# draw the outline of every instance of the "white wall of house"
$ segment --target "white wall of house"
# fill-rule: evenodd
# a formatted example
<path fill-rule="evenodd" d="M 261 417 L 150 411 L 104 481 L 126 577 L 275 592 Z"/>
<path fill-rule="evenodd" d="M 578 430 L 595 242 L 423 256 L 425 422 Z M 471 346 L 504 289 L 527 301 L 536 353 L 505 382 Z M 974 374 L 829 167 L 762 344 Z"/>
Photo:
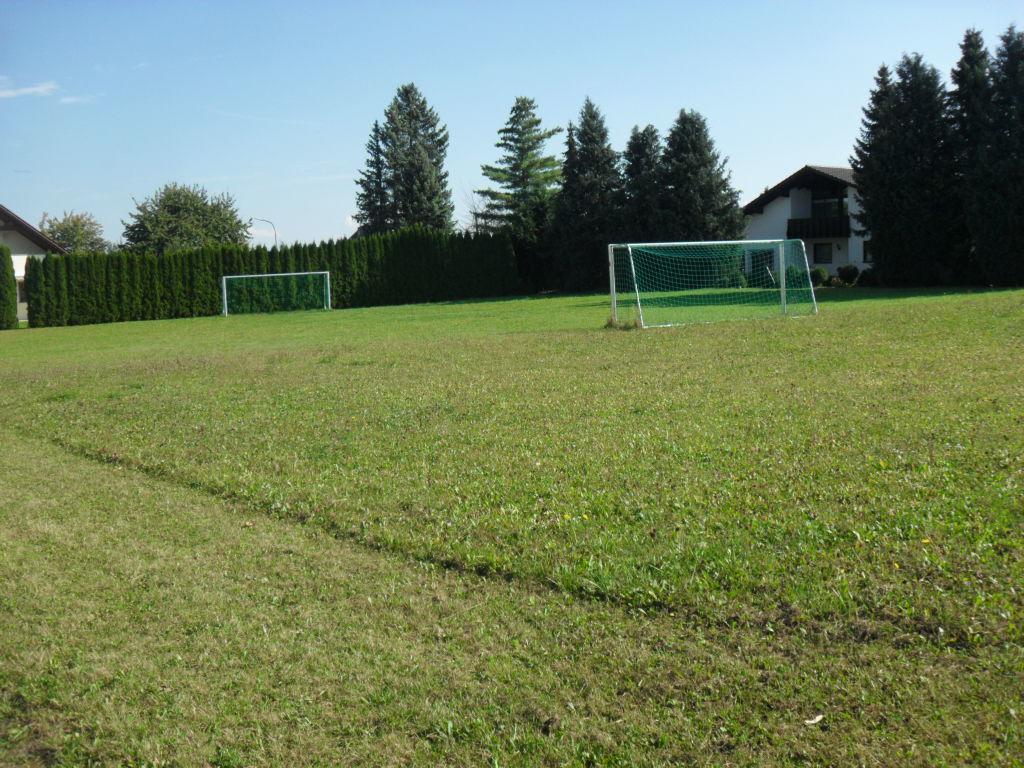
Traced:
<path fill-rule="evenodd" d="M 6 245 L 10 248 L 12 255 L 43 255 L 44 251 L 37 245 L 33 243 L 18 232 L 13 230 L 0 229 L 0 244 Z"/>
<path fill-rule="evenodd" d="M 784 239 L 786 235 L 788 218 L 792 218 L 790 211 L 790 197 L 778 197 L 766 204 L 762 213 L 748 217 L 745 236 L 746 240 L 765 240 Z"/>
<path fill-rule="evenodd" d="M 794 188 L 790 190 L 791 208 L 791 218 L 810 218 L 812 209 L 811 203 L 812 199 L 812 191 L 808 188 Z"/>

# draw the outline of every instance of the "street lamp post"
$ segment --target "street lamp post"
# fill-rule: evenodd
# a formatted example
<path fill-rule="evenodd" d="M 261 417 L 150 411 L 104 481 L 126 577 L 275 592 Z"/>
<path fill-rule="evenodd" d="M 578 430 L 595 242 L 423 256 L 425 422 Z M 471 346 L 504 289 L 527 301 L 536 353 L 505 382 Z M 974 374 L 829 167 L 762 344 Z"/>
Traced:
<path fill-rule="evenodd" d="M 275 249 L 277 247 L 278 243 L 276 227 L 273 222 L 267 219 L 253 217 L 249 220 L 254 221 L 258 221 L 270 224 L 273 230 L 274 237 Z"/>

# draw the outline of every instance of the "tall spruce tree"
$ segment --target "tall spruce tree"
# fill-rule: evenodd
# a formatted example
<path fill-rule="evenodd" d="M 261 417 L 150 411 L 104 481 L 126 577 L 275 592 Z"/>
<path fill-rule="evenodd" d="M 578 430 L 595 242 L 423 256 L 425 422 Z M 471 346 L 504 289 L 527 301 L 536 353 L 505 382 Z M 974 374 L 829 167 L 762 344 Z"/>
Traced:
<path fill-rule="evenodd" d="M 357 212 L 354 219 L 361 224 L 357 233 L 361 235 L 386 232 L 391 224 L 390 216 L 391 208 L 387 187 L 387 168 L 385 160 L 383 141 L 383 131 L 379 122 L 375 120 L 366 146 L 367 154 L 366 168 L 360 173 L 357 183 L 359 190 L 357 194 Z"/>
<path fill-rule="evenodd" d="M 738 201 L 738 192 L 732 185 L 725 159 L 720 156 L 710 135 L 705 118 L 695 111 L 681 110 L 667 137 L 662 159 L 662 189 L 660 207 L 664 217 L 663 222 L 665 237 L 670 240 L 692 241 L 699 240 L 729 240 L 742 238 L 744 230 L 744 217 Z"/>
<path fill-rule="evenodd" d="M 992 112 L 992 92 L 991 61 L 980 32 L 970 28 L 965 34 L 961 46 L 961 57 L 951 74 L 953 87 L 949 95 L 949 115 L 952 126 L 953 158 L 959 205 L 955 247 L 956 260 L 954 274 L 957 282 L 976 283 L 985 279 L 977 258 L 977 242 L 984 234 L 982 227 L 985 218 L 981 192 L 984 181 L 983 173 L 985 148 L 991 126 Z"/>
<path fill-rule="evenodd" d="M 498 132 L 499 138 L 495 146 L 503 152 L 495 165 L 482 165 L 482 174 L 497 186 L 476 191 L 486 202 L 481 218 L 484 227 L 507 232 L 517 239 L 532 242 L 538 241 L 546 221 L 547 205 L 556 190 L 561 174 L 560 165 L 556 157 L 546 153 L 546 142 L 562 130 L 558 128 L 545 129 L 536 113 L 536 102 L 531 98 L 519 97 L 515 100 L 506 124 Z"/>
<path fill-rule="evenodd" d="M 1002 35 L 992 63 L 992 113 L 980 163 L 978 194 L 977 257 L 986 281 L 998 285 L 1024 285 L 1024 34 L 1012 26 Z"/>
<path fill-rule="evenodd" d="M 453 225 L 454 206 L 444 165 L 450 137 L 446 127 L 442 125 L 436 112 L 412 82 L 399 87 L 395 96 L 385 113 L 385 120 L 381 137 L 386 174 L 385 183 L 389 205 L 389 225 L 396 228 L 421 225 L 441 230 L 450 230 Z"/>
<path fill-rule="evenodd" d="M 888 169 L 893 142 L 890 136 L 895 129 L 892 107 L 894 99 L 894 90 L 891 72 L 887 65 L 882 64 L 875 77 L 875 85 L 870 94 L 868 104 L 864 107 L 860 133 L 854 147 L 850 162 L 857 188 L 860 210 L 854 216 L 860 232 L 869 235 L 876 271 L 883 272 L 878 266 L 880 254 L 885 254 L 888 249 L 886 241 L 891 228 L 882 223 L 893 204 L 893 187 L 888 182 Z"/>
<path fill-rule="evenodd" d="M 617 239 L 619 223 L 621 219 L 622 183 L 618 154 L 611 147 L 604 117 L 594 103 L 587 97 L 580 112 L 578 126 L 570 126 L 567 132 L 566 152 L 562 170 L 563 184 L 555 209 L 554 261 L 559 274 L 562 287 L 571 290 L 589 290 L 604 285 L 606 279 L 607 244 Z"/>
<path fill-rule="evenodd" d="M 870 233 L 876 268 L 883 281 L 893 284 L 943 284 L 957 279 L 958 201 L 951 126 L 947 116 L 946 95 L 939 72 L 916 54 L 903 56 L 897 67 L 895 82 L 891 81 L 885 68 L 880 70 L 852 160 L 862 211 L 858 219 Z"/>
<path fill-rule="evenodd" d="M 632 242 L 655 241 L 664 239 L 661 234 L 662 221 L 661 206 L 662 182 L 662 140 L 655 126 L 647 125 L 644 129 L 634 126 L 624 153 L 624 204 L 622 230 L 622 237 Z"/>
<path fill-rule="evenodd" d="M 482 231 L 503 232 L 512 237 L 517 255 L 520 277 L 535 290 L 545 287 L 547 269 L 540 247 L 549 223 L 552 202 L 561 176 L 560 163 L 556 157 L 546 153 L 546 142 L 562 130 L 558 128 L 545 129 L 536 113 L 535 100 L 521 96 L 515 100 L 505 127 L 500 129 L 496 147 L 503 152 L 496 164 L 482 166 L 483 175 L 497 186 L 475 192 L 484 200 L 484 209 L 478 213 L 476 224 Z"/>

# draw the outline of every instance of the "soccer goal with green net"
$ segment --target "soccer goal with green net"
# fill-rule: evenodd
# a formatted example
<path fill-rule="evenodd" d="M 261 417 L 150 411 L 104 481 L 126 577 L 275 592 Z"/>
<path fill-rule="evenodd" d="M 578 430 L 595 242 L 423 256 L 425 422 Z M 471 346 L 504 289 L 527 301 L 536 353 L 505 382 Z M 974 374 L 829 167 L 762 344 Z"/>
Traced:
<path fill-rule="evenodd" d="M 247 313 L 275 312 L 331 308 L 331 296 L 330 273 L 326 271 L 238 275 L 226 275 L 221 278 L 223 315 Z"/>
<path fill-rule="evenodd" d="M 780 240 L 613 244 L 608 246 L 612 324 L 634 325 L 644 328 L 755 317 L 808 315 L 818 313 L 803 241 Z"/>

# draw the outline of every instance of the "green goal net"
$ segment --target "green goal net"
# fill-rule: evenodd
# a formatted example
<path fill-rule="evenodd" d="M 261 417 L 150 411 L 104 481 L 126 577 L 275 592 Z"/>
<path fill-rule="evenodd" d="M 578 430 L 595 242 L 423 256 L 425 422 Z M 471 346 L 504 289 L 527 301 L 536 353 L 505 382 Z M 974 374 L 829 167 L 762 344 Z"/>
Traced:
<path fill-rule="evenodd" d="M 813 314 L 818 311 L 802 240 L 773 241 L 718 241 L 683 243 L 614 244 L 609 246 L 612 322 L 620 325 L 635 324 L 640 327 L 654 327 L 742 318 Z"/>
<path fill-rule="evenodd" d="M 247 313 L 275 312 L 331 308 L 330 273 L 325 271 L 314 272 L 261 274 L 249 275 L 226 275 L 221 278 L 223 315 Z"/>

